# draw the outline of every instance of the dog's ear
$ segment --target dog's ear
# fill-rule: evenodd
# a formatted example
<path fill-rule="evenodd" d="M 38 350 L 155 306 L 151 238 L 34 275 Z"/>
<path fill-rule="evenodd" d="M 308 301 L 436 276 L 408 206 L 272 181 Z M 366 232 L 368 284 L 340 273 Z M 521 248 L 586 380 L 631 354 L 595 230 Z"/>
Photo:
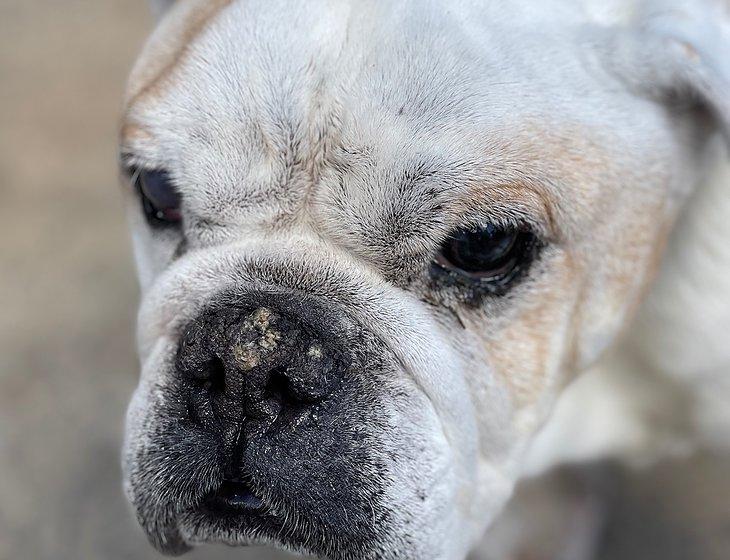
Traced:
<path fill-rule="evenodd" d="M 160 18 L 177 0 L 149 0 L 152 11 L 156 18 Z"/>
<path fill-rule="evenodd" d="M 699 106 L 706 108 L 714 118 L 730 144 L 730 0 L 644 0 L 633 12 L 630 23 L 622 25 L 612 37 L 608 55 L 612 69 L 633 89 L 664 103 L 676 110 L 690 109 Z"/>

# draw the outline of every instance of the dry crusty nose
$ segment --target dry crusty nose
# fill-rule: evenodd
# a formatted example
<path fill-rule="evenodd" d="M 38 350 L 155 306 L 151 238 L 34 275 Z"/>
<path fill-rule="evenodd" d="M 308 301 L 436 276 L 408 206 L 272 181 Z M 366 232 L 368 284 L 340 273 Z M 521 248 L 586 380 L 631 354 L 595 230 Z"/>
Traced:
<path fill-rule="evenodd" d="M 206 311 L 188 326 L 181 340 L 177 356 L 177 370 L 188 380 L 192 415 L 207 427 L 223 431 L 234 430 L 244 421 L 262 421 L 268 429 L 285 429 L 288 423 L 311 406 L 325 398 L 333 389 L 340 376 L 336 353 L 320 336 L 295 317 L 288 316 L 269 306 L 246 310 L 239 308 L 220 308 Z"/>

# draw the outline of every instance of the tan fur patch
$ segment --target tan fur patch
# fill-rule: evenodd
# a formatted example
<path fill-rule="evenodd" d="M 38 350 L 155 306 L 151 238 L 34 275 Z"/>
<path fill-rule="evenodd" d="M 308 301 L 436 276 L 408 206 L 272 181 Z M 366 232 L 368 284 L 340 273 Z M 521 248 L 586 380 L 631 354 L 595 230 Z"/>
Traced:
<path fill-rule="evenodd" d="M 467 197 L 453 202 L 453 210 L 458 217 L 470 212 L 499 214 L 501 208 L 513 215 L 522 213 L 528 216 L 538 216 L 547 236 L 554 241 L 561 242 L 575 237 L 586 230 L 596 206 L 595 201 L 614 189 L 613 175 L 618 167 L 617 156 L 594 137 L 600 133 L 587 126 L 572 125 L 552 126 L 547 123 L 538 123 L 527 121 L 521 128 L 493 134 L 485 148 L 484 181 L 473 185 Z M 495 183 L 497 173 L 514 179 Z"/>
<path fill-rule="evenodd" d="M 131 76 L 128 91 L 127 113 L 139 101 L 149 96 L 158 94 L 162 87 L 170 78 L 174 70 L 184 59 L 191 44 L 221 10 L 231 4 L 233 0 L 179 0 L 172 8 L 151 38 Z"/>
<path fill-rule="evenodd" d="M 516 162 L 515 174 L 522 172 L 528 180 L 514 185 L 476 185 L 469 200 L 459 202 L 461 211 L 485 210 L 484 204 L 513 209 L 520 207 L 542 216 L 552 243 L 563 251 L 542 275 L 547 281 L 539 281 L 521 299 L 520 310 L 481 343 L 487 359 L 513 396 L 518 409 L 535 403 L 546 393 L 564 386 L 572 377 L 550 378 L 564 372 L 570 373 L 585 365 L 586 356 L 593 356 L 600 345 L 602 333 L 610 334 L 612 319 L 624 321 L 631 316 L 648 277 L 652 276 L 666 231 L 662 188 L 645 189 L 641 177 L 632 177 L 637 186 L 630 189 L 617 178 L 620 158 L 591 137 L 592 131 L 572 127 L 548 130 L 532 125 L 529 136 L 515 133 L 516 142 L 492 146 L 503 160 Z M 478 333 L 484 319 L 472 316 L 469 327 Z M 658 187 L 663 179 L 654 176 Z"/>
<path fill-rule="evenodd" d="M 582 265 L 589 273 L 574 285 L 576 297 L 572 314 L 570 329 L 567 333 L 569 348 L 565 362 L 566 370 L 573 373 L 586 367 L 596 359 L 595 336 L 603 330 L 614 337 L 629 324 L 636 311 L 649 283 L 656 273 L 668 229 L 666 209 L 660 200 L 637 196 L 634 200 L 634 208 L 612 209 L 625 215 L 611 227 L 597 226 L 595 234 L 598 239 L 606 239 L 605 243 L 592 242 L 584 246 L 579 253 Z M 573 377 L 567 377 L 561 386 L 570 381 Z"/>
<path fill-rule="evenodd" d="M 549 286 L 544 285 L 536 286 L 531 299 L 517 315 L 510 317 L 502 329 L 484 343 L 483 348 L 496 373 L 509 389 L 515 400 L 517 409 L 536 403 L 549 383 L 546 377 L 560 370 L 566 353 L 560 342 L 565 342 L 565 332 L 575 295 L 571 294 L 577 274 L 572 261 L 568 255 L 563 255 L 552 267 L 550 273 L 544 276 L 549 279 Z"/>
<path fill-rule="evenodd" d="M 137 123 L 126 121 L 122 123 L 120 130 L 120 137 L 122 149 L 133 141 L 142 141 L 150 138 L 150 133 Z"/>
<path fill-rule="evenodd" d="M 548 190 L 542 185 L 536 182 L 526 183 L 517 184 L 491 185 L 481 183 L 473 186 L 468 196 L 454 201 L 450 209 L 457 217 L 472 212 L 484 213 L 491 210 L 499 215 L 501 209 L 508 209 L 510 213 L 523 212 L 529 215 L 540 216 L 546 227 L 547 232 L 550 237 L 557 237 L 557 231 L 553 213 L 553 209 L 556 204 Z"/>

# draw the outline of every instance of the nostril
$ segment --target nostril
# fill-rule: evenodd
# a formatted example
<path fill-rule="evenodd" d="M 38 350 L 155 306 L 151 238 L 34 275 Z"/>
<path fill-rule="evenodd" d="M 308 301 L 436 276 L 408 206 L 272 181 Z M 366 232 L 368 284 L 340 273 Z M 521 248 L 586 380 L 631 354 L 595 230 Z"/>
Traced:
<path fill-rule="evenodd" d="M 199 374 L 193 377 L 194 382 L 203 389 L 212 393 L 221 394 L 225 392 L 226 388 L 226 379 L 225 366 L 223 360 L 216 356 L 206 361 Z"/>
<path fill-rule="evenodd" d="M 224 393 L 226 389 L 225 368 L 223 361 L 220 357 L 216 356 L 209 361 L 207 368 L 208 370 L 208 378 L 205 383 L 204 387 L 215 393 Z"/>
<path fill-rule="evenodd" d="M 317 371 L 315 376 L 310 372 L 302 372 L 295 368 L 280 367 L 271 372 L 264 387 L 263 395 L 266 400 L 272 399 L 277 401 L 285 408 L 295 408 L 318 402 L 328 393 L 324 372 Z"/>
<path fill-rule="evenodd" d="M 296 401 L 292 397 L 290 386 L 290 382 L 286 374 L 286 370 L 283 368 L 278 368 L 271 372 L 264 389 L 264 396 L 268 399 L 273 398 L 279 401 L 283 404 L 292 404 Z"/>

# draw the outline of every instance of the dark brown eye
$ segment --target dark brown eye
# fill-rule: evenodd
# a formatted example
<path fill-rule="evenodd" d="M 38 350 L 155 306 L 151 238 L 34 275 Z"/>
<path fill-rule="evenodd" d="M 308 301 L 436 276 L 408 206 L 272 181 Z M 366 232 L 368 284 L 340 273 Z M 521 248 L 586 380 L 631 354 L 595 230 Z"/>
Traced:
<path fill-rule="evenodd" d="M 450 236 L 442 246 L 435 260 L 436 265 L 440 268 L 481 284 L 497 284 L 503 287 L 510 283 L 530 262 L 534 256 L 537 243 L 535 235 L 528 230 L 490 225 L 480 228 L 459 230 Z"/>
<path fill-rule="evenodd" d="M 181 211 L 181 198 L 171 181 L 168 173 L 163 170 L 138 170 L 135 174 L 135 184 L 141 199 L 142 207 L 149 224 L 155 227 L 162 227 L 180 223 L 182 218 Z"/>

